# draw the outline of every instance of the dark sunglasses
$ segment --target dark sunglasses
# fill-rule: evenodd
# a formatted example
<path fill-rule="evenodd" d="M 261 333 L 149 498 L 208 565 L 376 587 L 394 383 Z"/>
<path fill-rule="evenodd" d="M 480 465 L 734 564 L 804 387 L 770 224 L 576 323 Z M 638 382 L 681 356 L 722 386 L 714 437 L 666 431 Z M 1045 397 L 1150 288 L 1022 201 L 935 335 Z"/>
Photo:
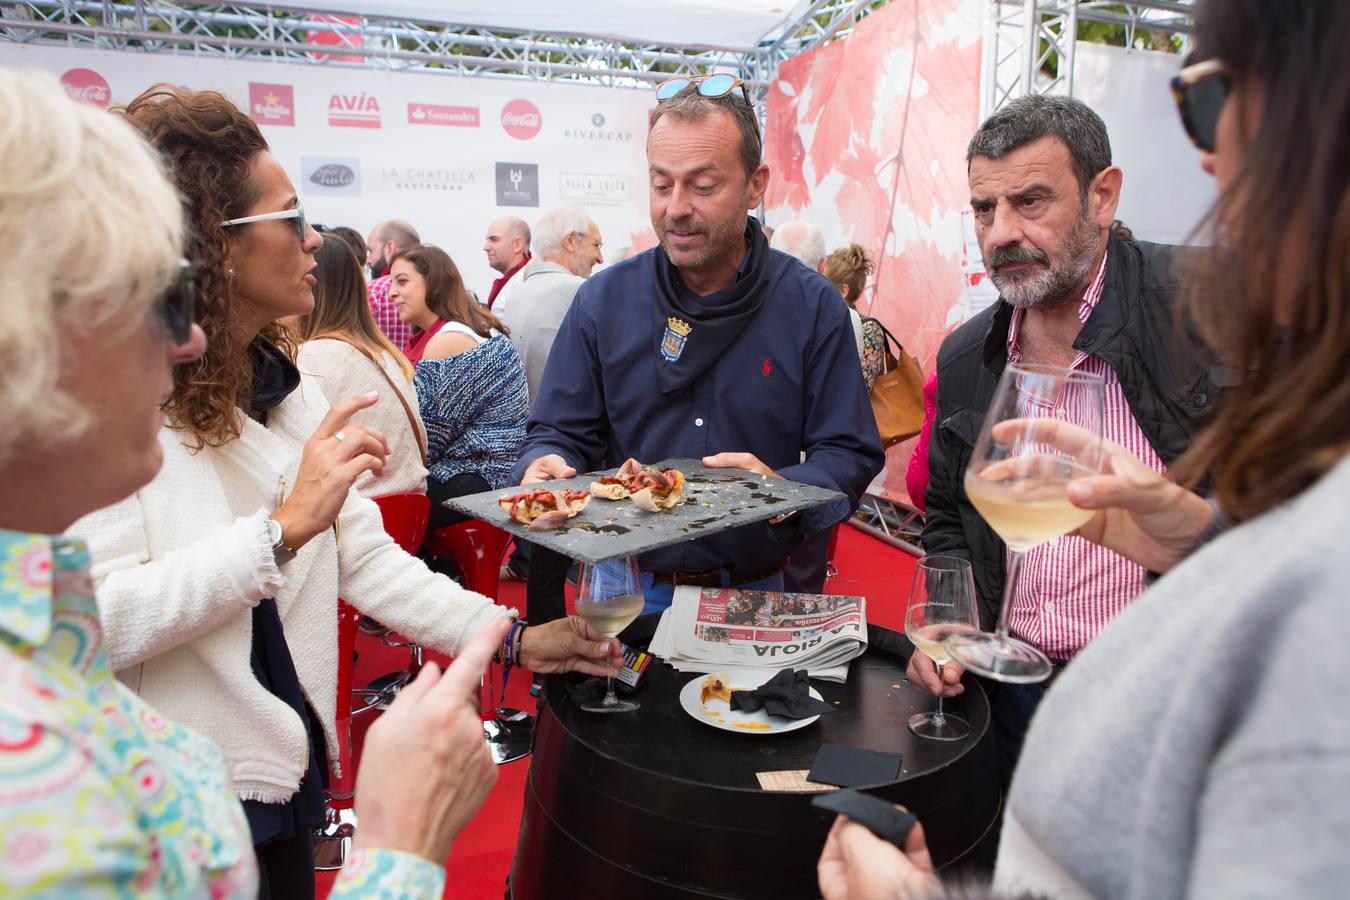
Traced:
<path fill-rule="evenodd" d="M 1209 59 L 1184 67 L 1171 81 L 1171 87 L 1184 128 L 1194 145 L 1202 151 L 1211 153 L 1215 152 L 1218 118 L 1231 90 L 1231 82 L 1223 65 L 1218 59 Z"/>
<path fill-rule="evenodd" d="M 165 290 L 156 303 L 156 310 L 158 317 L 174 344 L 180 346 L 188 343 L 191 337 L 191 328 L 195 319 L 195 277 L 193 266 L 186 260 L 179 260 L 177 273 L 173 283 Z"/>
<path fill-rule="evenodd" d="M 724 97 L 739 86 L 746 102 L 753 107 L 748 90 L 742 79 L 728 73 L 719 73 L 709 75 L 689 77 L 678 77 L 663 82 L 657 87 L 656 98 L 659 103 L 672 99 L 691 85 L 698 85 L 698 93 L 702 96 L 710 98 Z"/>
<path fill-rule="evenodd" d="M 295 219 L 295 226 L 299 239 L 303 245 L 306 239 L 307 222 L 302 205 L 298 205 L 291 209 L 275 212 L 233 219 L 222 222 L 222 227 L 230 227 L 258 222 L 291 219 Z"/>

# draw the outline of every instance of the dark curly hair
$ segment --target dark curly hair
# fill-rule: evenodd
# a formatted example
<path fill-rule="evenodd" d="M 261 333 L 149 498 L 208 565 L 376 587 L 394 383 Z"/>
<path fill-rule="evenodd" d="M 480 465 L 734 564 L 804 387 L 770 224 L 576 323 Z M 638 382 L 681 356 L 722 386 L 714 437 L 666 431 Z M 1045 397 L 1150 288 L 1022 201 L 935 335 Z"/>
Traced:
<path fill-rule="evenodd" d="M 205 354 L 194 362 L 174 367 L 174 392 L 164 408 L 172 427 L 188 435 L 184 442 L 198 451 L 206 446 L 219 447 L 238 437 L 242 428 L 241 410 L 249 408 L 253 387 L 253 366 L 247 345 L 239 345 L 236 336 L 240 311 L 232 299 L 230 246 L 222 222 L 243 216 L 259 197 L 251 173 L 254 162 L 269 147 L 255 123 L 221 92 L 189 90 L 164 83 L 152 86 L 118 111 L 163 154 L 171 179 L 184 199 L 190 233 L 188 253 L 196 268 L 197 319 L 209 338 Z M 251 342 L 271 341 L 293 358 L 296 349 L 290 330 L 278 323 L 270 323 Z"/>

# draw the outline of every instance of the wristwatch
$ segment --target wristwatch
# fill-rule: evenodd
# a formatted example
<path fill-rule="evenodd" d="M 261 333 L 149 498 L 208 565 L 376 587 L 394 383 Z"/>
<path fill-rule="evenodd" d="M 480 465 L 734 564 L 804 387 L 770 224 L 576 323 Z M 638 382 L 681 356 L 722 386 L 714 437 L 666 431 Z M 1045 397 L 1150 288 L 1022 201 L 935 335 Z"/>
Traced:
<path fill-rule="evenodd" d="M 266 520 L 266 524 L 275 562 L 279 566 L 288 562 L 296 556 L 296 551 L 285 545 L 282 526 L 276 519 L 269 516 Z"/>

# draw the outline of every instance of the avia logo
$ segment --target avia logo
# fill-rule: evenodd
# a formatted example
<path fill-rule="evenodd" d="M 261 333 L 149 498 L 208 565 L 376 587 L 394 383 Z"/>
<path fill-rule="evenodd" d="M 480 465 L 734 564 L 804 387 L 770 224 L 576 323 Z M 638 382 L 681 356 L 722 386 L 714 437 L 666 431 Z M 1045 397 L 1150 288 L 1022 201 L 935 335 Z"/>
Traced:
<path fill-rule="evenodd" d="M 111 100 L 110 86 L 104 77 L 96 71 L 85 68 L 76 68 L 67 71 L 60 77 L 60 82 L 69 97 L 75 100 L 106 108 Z"/>
<path fill-rule="evenodd" d="M 500 121 L 503 128 L 510 136 L 520 140 L 532 139 L 541 131 L 542 119 L 539 109 L 530 101 L 523 99 L 511 100 L 502 110 Z"/>
<path fill-rule="evenodd" d="M 279 126 L 294 126 L 294 88 L 290 85 L 255 83 L 249 82 L 249 111 L 252 119 L 259 124 Z"/>
<path fill-rule="evenodd" d="M 311 173 L 309 179 L 313 184 L 325 187 L 344 187 L 352 184 L 356 178 L 356 174 L 352 168 L 342 164 L 333 163 L 319 166 Z"/>
<path fill-rule="evenodd" d="M 480 108 L 411 102 L 407 105 L 409 124 L 420 125 L 433 125 L 476 128 L 480 126 Z"/>
<path fill-rule="evenodd" d="M 376 97 L 363 93 L 356 94 L 331 94 L 328 106 L 328 123 L 332 127 L 381 128 L 381 111 Z"/>

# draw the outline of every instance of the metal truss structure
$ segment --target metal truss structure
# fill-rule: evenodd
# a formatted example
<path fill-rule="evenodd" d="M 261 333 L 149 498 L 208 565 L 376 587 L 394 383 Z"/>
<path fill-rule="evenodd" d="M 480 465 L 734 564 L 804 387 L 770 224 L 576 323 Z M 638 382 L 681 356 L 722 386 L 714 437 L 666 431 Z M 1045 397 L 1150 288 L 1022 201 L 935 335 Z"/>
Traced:
<path fill-rule="evenodd" d="M 981 118 L 985 117 L 1010 100 L 1031 93 L 1073 95 L 1075 49 L 1080 22 L 1098 22 L 1122 27 L 1125 46 L 1134 46 L 1135 30 L 1144 29 L 1187 35 L 1190 31 L 1192 0 L 1137 0 L 1125 3 L 1110 3 L 1099 0 L 991 0 L 983 58 Z M 1054 74 L 1047 74 L 1046 69 L 1053 62 Z"/>
<path fill-rule="evenodd" d="M 488 27 L 329 12 L 289 10 L 256 3 L 177 3 L 164 0 L 0 0 L 0 41 L 58 43 L 101 49 L 161 53 L 183 53 L 301 63 L 542 80 L 572 81 L 644 89 L 673 76 L 730 70 L 746 80 L 761 100 L 781 61 L 846 34 L 858 19 L 886 0 L 816 0 L 778 35 L 754 47 L 650 45 L 610 36 L 505 31 Z"/>

